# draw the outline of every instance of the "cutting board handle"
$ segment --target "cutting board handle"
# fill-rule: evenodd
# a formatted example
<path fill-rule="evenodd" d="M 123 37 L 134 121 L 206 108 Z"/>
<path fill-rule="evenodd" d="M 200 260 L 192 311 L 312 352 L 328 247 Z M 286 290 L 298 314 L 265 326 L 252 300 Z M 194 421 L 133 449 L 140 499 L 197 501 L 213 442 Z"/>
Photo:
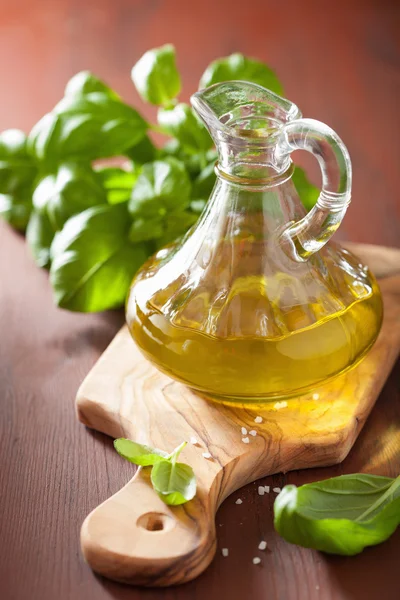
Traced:
<path fill-rule="evenodd" d="M 134 478 L 121 490 L 90 513 L 84 522 L 81 531 L 81 544 L 84 557 L 94 570 L 114 580 L 148 586 L 160 586 L 189 581 L 194 578 L 208 566 L 215 553 L 216 538 L 214 513 L 209 502 L 205 505 L 202 500 L 203 494 L 199 494 L 189 503 L 174 507 L 167 506 L 157 495 L 151 485 L 148 470 L 138 469 Z"/>

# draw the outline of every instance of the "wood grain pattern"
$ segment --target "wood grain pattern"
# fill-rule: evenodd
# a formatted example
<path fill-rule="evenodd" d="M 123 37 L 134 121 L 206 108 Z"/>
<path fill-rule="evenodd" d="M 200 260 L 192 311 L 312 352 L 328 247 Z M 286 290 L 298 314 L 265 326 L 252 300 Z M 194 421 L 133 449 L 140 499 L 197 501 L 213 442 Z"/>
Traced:
<path fill-rule="evenodd" d="M 126 326 L 121 330 L 82 384 L 77 396 L 78 417 L 86 425 L 114 437 L 124 437 L 169 451 L 193 435 L 199 441 L 198 445 L 187 445 L 181 459 L 193 467 L 198 481 L 198 493 L 194 500 L 181 507 L 167 507 L 152 489 L 147 471 L 140 469 L 130 483 L 89 515 L 82 526 L 81 541 L 85 558 L 94 570 L 113 579 L 143 585 L 162 586 L 185 582 L 194 578 L 206 568 L 214 556 L 216 545 L 215 514 L 222 501 L 239 487 L 262 477 L 283 471 L 336 464 L 346 457 L 375 402 L 400 350 L 400 251 L 389 249 L 354 245 L 353 249 L 365 263 L 375 262 L 379 272 L 392 275 L 381 280 L 385 316 L 381 333 L 372 351 L 356 368 L 329 383 L 314 390 L 319 399 L 314 399 L 312 393 L 287 401 L 287 407 L 278 409 L 276 403 L 240 408 L 210 402 L 156 370 L 141 354 L 134 344 Z M 257 430 L 257 437 L 249 436 L 250 444 L 242 443 L 241 427 Z M 255 424 L 256 415 L 262 416 L 263 424 Z M 202 452 L 210 452 L 212 459 L 204 459 Z"/>

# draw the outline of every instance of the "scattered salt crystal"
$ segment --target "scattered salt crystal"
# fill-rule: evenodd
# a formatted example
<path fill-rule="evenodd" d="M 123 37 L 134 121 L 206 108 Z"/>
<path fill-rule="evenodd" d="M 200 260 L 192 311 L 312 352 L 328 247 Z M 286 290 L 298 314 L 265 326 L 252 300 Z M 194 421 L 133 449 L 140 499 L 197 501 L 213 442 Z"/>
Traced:
<path fill-rule="evenodd" d="M 258 557 L 254 557 L 252 560 L 253 564 L 256 565 L 260 564 L 261 563 L 261 559 Z"/>
<path fill-rule="evenodd" d="M 270 487 L 269 485 L 265 485 L 264 488 L 266 493 L 270 493 Z"/>
<path fill-rule="evenodd" d="M 282 402 L 277 402 L 274 404 L 274 408 L 278 410 L 287 407 L 287 402 L 285 401 L 280 401 Z"/>
<path fill-rule="evenodd" d="M 190 443 L 193 445 L 198 445 L 198 439 L 197 441 L 196 437 L 192 436 L 191 438 L 190 436 Z"/>
<path fill-rule="evenodd" d="M 267 542 L 265 541 L 261 541 L 258 547 L 258 549 L 262 551 L 266 549 L 267 547 Z"/>
<path fill-rule="evenodd" d="M 205 459 L 209 459 L 212 458 L 211 454 L 208 452 L 203 452 L 202 455 Z"/>
<path fill-rule="evenodd" d="M 229 553 L 229 549 L 227 548 L 222 548 L 222 556 L 224 557 L 228 557 Z"/>
<path fill-rule="evenodd" d="M 255 430 L 251 430 L 250 429 L 249 434 L 254 437 L 257 435 L 257 431 Z"/>
<path fill-rule="evenodd" d="M 249 444 L 249 440 L 250 441 L 248 437 L 244 437 L 243 439 L 242 437 L 242 442 L 246 444 Z"/>
<path fill-rule="evenodd" d="M 314 400 L 318 400 L 320 396 L 319 393 L 315 393 L 312 395 L 312 399 Z"/>
<path fill-rule="evenodd" d="M 255 423 L 262 423 L 263 421 L 262 417 L 260 416 L 258 416 L 254 419 Z"/>
<path fill-rule="evenodd" d="M 259 486 L 258 489 L 258 494 L 261 496 L 265 494 L 265 491 L 264 486 Z"/>
<path fill-rule="evenodd" d="M 247 434 L 248 433 L 246 428 L 244 427 L 241 428 L 242 435 L 246 436 Z"/>
<path fill-rule="evenodd" d="M 273 492 L 278 493 L 282 492 L 281 491 L 281 488 L 279 487 L 274 487 L 273 490 Z"/>
<path fill-rule="evenodd" d="M 240 505 L 240 504 L 244 503 L 243 502 L 241 498 L 238 498 L 235 503 L 236 504 Z"/>

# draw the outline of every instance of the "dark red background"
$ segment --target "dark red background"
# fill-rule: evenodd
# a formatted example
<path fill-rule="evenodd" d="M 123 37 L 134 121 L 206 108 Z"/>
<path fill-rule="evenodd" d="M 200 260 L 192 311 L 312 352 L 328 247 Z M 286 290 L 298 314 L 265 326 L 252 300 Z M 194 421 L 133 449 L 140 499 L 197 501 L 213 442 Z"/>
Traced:
<path fill-rule="evenodd" d="M 192 584 L 165 591 L 143 591 L 97 579 L 81 559 L 78 539 L 81 522 L 91 509 L 117 490 L 132 476 L 131 466 L 117 457 L 105 436 L 85 430 L 75 419 L 73 402 L 77 387 L 124 319 L 121 313 L 91 316 L 66 313 L 53 307 L 46 273 L 35 268 L 22 238 L 0 223 L 0 589 L 5 600 L 103 600 L 107 598 L 155 600 L 273 599 L 286 600 L 393 599 L 398 597 L 400 531 L 384 544 L 353 558 L 330 557 L 287 544 L 274 534 L 272 524 L 272 497 L 260 499 L 253 484 L 243 490 L 241 508 L 228 499 L 218 514 L 219 545 L 231 548 L 228 560 L 218 555 L 208 571 Z M 322 120 L 335 128 L 350 150 L 354 171 L 353 201 L 340 234 L 355 241 L 400 246 L 399 155 L 399 3 L 393 0 L 335 1 L 205 0 L 201 2 L 156 0 L 0 0 L 0 128 L 19 127 L 27 130 L 61 98 L 67 79 L 80 69 L 90 69 L 111 84 L 128 101 L 142 107 L 130 79 L 130 68 L 146 49 L 168 42 L 175 43 L 184 84 L 182 99 L 192 94 L 206 65 L 213 59 L 237 50 L 264 60 L 276 70 L 284 84 L 287 97 L 296 102 L 307 116 Z M 400 450 L 395 437 L 400 425 L 400 367 L 398 363 L 351 455 L 340 467 L 269 477 L 263 483 L 281 486 L 287 482 L 301 483 L 345 472 L 370 471 L 393 476 L 400 472 Z M 253 567 L 251 560 L 262 536 L 269 544 L 262 567 Z M 143 106 L 146 116 L 154 115 L 154 109 Z M 381 458 L 378 467 L 370 458 L 378 454 Z M 311 165 L 312 177 L 319 177 L 315 165 Z"/>

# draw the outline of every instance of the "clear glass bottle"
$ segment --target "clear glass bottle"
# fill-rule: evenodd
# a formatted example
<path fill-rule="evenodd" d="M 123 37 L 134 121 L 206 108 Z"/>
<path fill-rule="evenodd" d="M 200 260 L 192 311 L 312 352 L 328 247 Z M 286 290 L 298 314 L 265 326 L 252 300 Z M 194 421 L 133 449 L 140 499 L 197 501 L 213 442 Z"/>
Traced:
<path fill-rule="evenodd" d="M 328 241 L 340 224 L 350 202 L 351 190 L 351 164 L 347 150 L 335 132 L 321 122 L 302 118 L 299 109 L 292 103 L 255 84 L 236 81 L 214 85 L 192 96 L 192 105 L 207 126 L 218 150 L 217 181 L 209 201 L 198 222 L 181 241 L 158 252 L 135 276 L 127 301 L 127 321 L 133 338 L 146 357 L 163 372 L 214 399 L 230 402 L 251 403 L 285 398 L 304 393 L 355 365 L 371 347 L 377 336 L 382 322 L 382 300 L 376 281 L 367 268 L 351 253 Z M 317 203 L 308 214 L 304 209 L 291 179 L 293 168 L 290 153 L 297 149 L 307 150 L 316 157 L 321 167 L 323 186 Z"/>

